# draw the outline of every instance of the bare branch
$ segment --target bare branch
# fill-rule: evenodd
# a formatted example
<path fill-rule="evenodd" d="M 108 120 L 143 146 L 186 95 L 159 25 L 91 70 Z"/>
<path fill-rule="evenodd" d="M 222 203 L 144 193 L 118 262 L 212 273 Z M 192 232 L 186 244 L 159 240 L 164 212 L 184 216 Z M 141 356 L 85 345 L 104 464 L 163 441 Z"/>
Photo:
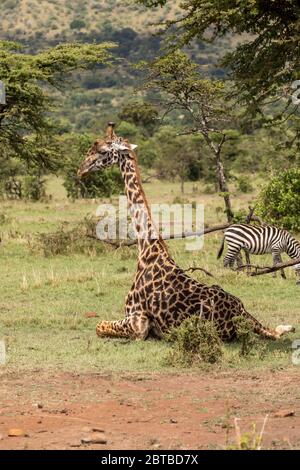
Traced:
<path fill-rule="evenodd" d="M 276 266 L 269 266 L 263 267 L 255 265 L 243 265 L 237 268 L 238 271 L 249 267 L 253 268 L 256 269 L 247 275 L 254 276 L 262 275 L 270 273 L 283 269 L 287 267 L 290 267 L 300 263 L 300 257 L 299 259 L 281 263 L 276 264 Z"/>
<path fill-rule="evenodd" d="M 213 278 L 215 278 L 215 276 L 214 276 L 209 272 L 203 268 L 197 267 L 191 267 L 187 269 L 182 272 L 187 272 L 192 271 L 190 272 L 198 271 L 198 270 L 202 271 L 207 275 Z"/>

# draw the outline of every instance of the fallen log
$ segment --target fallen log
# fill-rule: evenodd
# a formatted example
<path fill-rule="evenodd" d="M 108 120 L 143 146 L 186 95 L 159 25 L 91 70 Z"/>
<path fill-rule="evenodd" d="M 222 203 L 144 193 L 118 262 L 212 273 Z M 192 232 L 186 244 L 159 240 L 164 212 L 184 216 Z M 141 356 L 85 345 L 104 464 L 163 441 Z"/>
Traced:
<path fill-rule="evenodd" d="M 279 263 L 274 266 L 267 266 L 263 267 L 256 265 L 243 265 L 237 268 L 238 271 L 247 268 L 254 268 L 254 271 L 247 273 L 250 276 L 255 276 L 262 275 L 270 273 L 289 267 L 299 264 L 300 264 L 300 258 L 286 262 Z M 300 266 L 299 269 L 300 271 Z"/>
<path fill-rule="evenodd" d="M 179 239 L 192 237 L 196 236 L 200 236 L 217 231 L 223 230 L 229 227 L 231 224 L 227 223 L 211 227 L 206 227 L 203 231 L 193 232 L 189 232 L 177 234 L 172 234 L 169 236 L 161 236 L 165 240 Z M 101 240 L 97 237 L 89 234 L 88 237 L 93 238 L 99 240 L 116 247 L 117 248 L 125 246 L 131 246 L 137 243 L 137 239 L 121 239 L 123 240 L 101 239 Z"/>

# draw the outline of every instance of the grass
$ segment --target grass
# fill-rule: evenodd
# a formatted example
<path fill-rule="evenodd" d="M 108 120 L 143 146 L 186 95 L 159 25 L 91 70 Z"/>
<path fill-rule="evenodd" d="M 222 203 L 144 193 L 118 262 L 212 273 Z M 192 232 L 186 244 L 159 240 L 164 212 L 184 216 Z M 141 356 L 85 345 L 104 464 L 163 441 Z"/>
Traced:
<path fill-rule="evenodd" d="M 100 255 L 71 254 L 48 257 L 32 252 L 27 241 L 29 236 L 33 240 L 36 233 L 55 231 L 62 222 L 76 224 L 89 214 L 94 215 L 98 201 L 77 201 L 73 203 L 67 200 L 60 179 L 53 178 L 48 181 L 48 193 L 52 194 L 52 201 L 34 203 L 15 201 L 1 201 L 0 213 L 5 214 L 0 227 L 2 242 L 0 249 L 0 261 L 2 269 L 0 308 L 0 339 L 4 338 L 7 346 L 7 369 L 58 368 L 64 370 L 87 371 L 152 371 L 175 370 L 165 364 L 164 359 L 170 348 L 169 343 L 156 341 L 134 342 L 119 340 L 99 340 L 95 334 L 95 324 L 102 319 L 117 319 L 123 317 L 125 297 L 131 285 L 135 270 L 137 254 L 135 246 L 117 250 L 107 247 Z M 291 341 L 299 337 L 299 307 L 300 289 L 295 284 L 295 276 L 292 270 L 287 271 L 288 278 L 285 282 L 279 277 L 263 276 L 251 278 L 223 269 L 221 262 L 215 259 L 221 237 L 220 232 L 206 236 L 203 250 L 196 253 L 185 250 L 185 240 L 168 241 L 172 255 L 184 269 L 195 264 L 206 269 L 216 277 L 212 280 L 199 271 L 192 275 L 203 282 L 218 284 L 243 300 L 246 308 L 265 324 L 273 326 L 283 323 L 291 323 L 297 328 L 295 333 L 275 343 L 262 341 L 265 347 L 263 356 L 256 349 L 246 357 L 240 356 L 240 343 L 224 345 L 221 363 L 210 367 L 230 370 L 264 368 L 293 367 L 291 361 Z M 218 196 L 202 194 L 202 185 L 192 192 L 192 185 L 187 184 L 187 200 L 205 203 L 205 220 L 207 224 L 219 223 L 222 216 L 217 209 L 223 203 Z M 171 202 L 180 195 L 178 184 L 153 182 L 144 186 L 150 202 Z M 242 195 L 234 199 L 236 209 L 246 208 L 253 195 Z M 269 264 L 271 260 L 269 256 L 254 259 L 259 264 Z M 91 311 L 97 313 L 98 318 L 86 318 L 85 314 Z"/>

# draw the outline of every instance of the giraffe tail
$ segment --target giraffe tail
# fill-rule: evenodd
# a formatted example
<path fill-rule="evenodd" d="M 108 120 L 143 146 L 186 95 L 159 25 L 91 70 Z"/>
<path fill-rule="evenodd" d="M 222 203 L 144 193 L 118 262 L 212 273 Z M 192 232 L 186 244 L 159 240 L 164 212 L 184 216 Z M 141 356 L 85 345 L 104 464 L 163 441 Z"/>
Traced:
<path fill-rule="evenodd" d="M 279 325 L 274 329 L 263 326 L 260 322 L 247 312 L 247 314 L 251 319 L 252 320 L 254 325 L 253 330 L 254 332 L 263 338 L 275 340 L 279 339 L 279 338 L 285 334 L 296 331 L 295 330 L 295 328 L 291 325 Z"/>
<path fill-rule="evenodd" d="M 217 259 L 221 259 L 220 258 L 222 254 L 224 249 L 225 238 L 224 236 L 220 247 L 220 248 L 218 252 Z"/>

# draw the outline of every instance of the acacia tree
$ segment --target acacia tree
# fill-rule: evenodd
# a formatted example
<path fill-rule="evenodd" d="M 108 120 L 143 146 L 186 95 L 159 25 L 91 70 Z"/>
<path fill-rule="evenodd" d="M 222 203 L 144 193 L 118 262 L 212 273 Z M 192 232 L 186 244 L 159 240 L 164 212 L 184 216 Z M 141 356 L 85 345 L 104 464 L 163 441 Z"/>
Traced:
<path fill-rule="evenodd" d="M 166 29 L 175 40 L 178 46 L 190 44 L 194 39 L 210 42 L 229 33 L 238 35 L 242 38 L 233 50 L 225 54 L 224 61 L 236 82 L 237 90 L 242 97 L 255 109 L 269 101 L 270 97 L 280 92 L 284 93 L 294 80 L 299 79 L 300 59 L 300 44 L 299 40 L 300 28 L 300 5 L 298 0 L 230 0 L 209 0 L 205 1 L 193 0 L 184 0 L 180 3 L 181 13 L 174 21 L 165 22 Z M 170 4 L 173 0 L 135 0 L 149 7 L 160 7 Z"/>
<path fill-rule="evenodd" d="M 159 93 L 159 103 L 164 107 L 165 113 L 170 113 L 175 110 L 179 110 L 184 113 L 187 122 L 191 122 L 191 127 L 183 129 L 181 134 L 201 134 L 209 149 L 216 172 L 218 187 L 224 199 L 227 218 L 229 222 L 233 220 L 233 213 L 222 157 L 222 149 L 226 140 L 225 123 L 228 119 L 229 112 L 222 97 L 224 86 L 220 81 L 201 78 L 198 65 L 192 62 L 187 55 L 179 50 L 175 51 L 158 59 L 153 62 L 142 65 L 146 72 L 146 78 L 143 88 L 147 90 L 151 89 Z"/>
<path fill-rule="evenodd" d="M 64 44 L 34 55 L 25 53 L 20 45 L 6 41 L 0 41 L 0 77 L 6 88 L 6 102 L 0 105 L 0 154 L 1 168 L 15 157 L 26 163 L 35 165 L 40 168 L 54 170 L 59 166 L 61 161 L 61 153 L 55 136 L 57 131 L 51 119 L 51 112 L 54 106 L 53 90 L 63 90 L 64 86 L 71 85 L 72 72 L 89 69 L 100 64 L 107 64 L 110 59 L 109 48 L 113 47 L 112 42 L 99 45 L 93 44 Z"/>

